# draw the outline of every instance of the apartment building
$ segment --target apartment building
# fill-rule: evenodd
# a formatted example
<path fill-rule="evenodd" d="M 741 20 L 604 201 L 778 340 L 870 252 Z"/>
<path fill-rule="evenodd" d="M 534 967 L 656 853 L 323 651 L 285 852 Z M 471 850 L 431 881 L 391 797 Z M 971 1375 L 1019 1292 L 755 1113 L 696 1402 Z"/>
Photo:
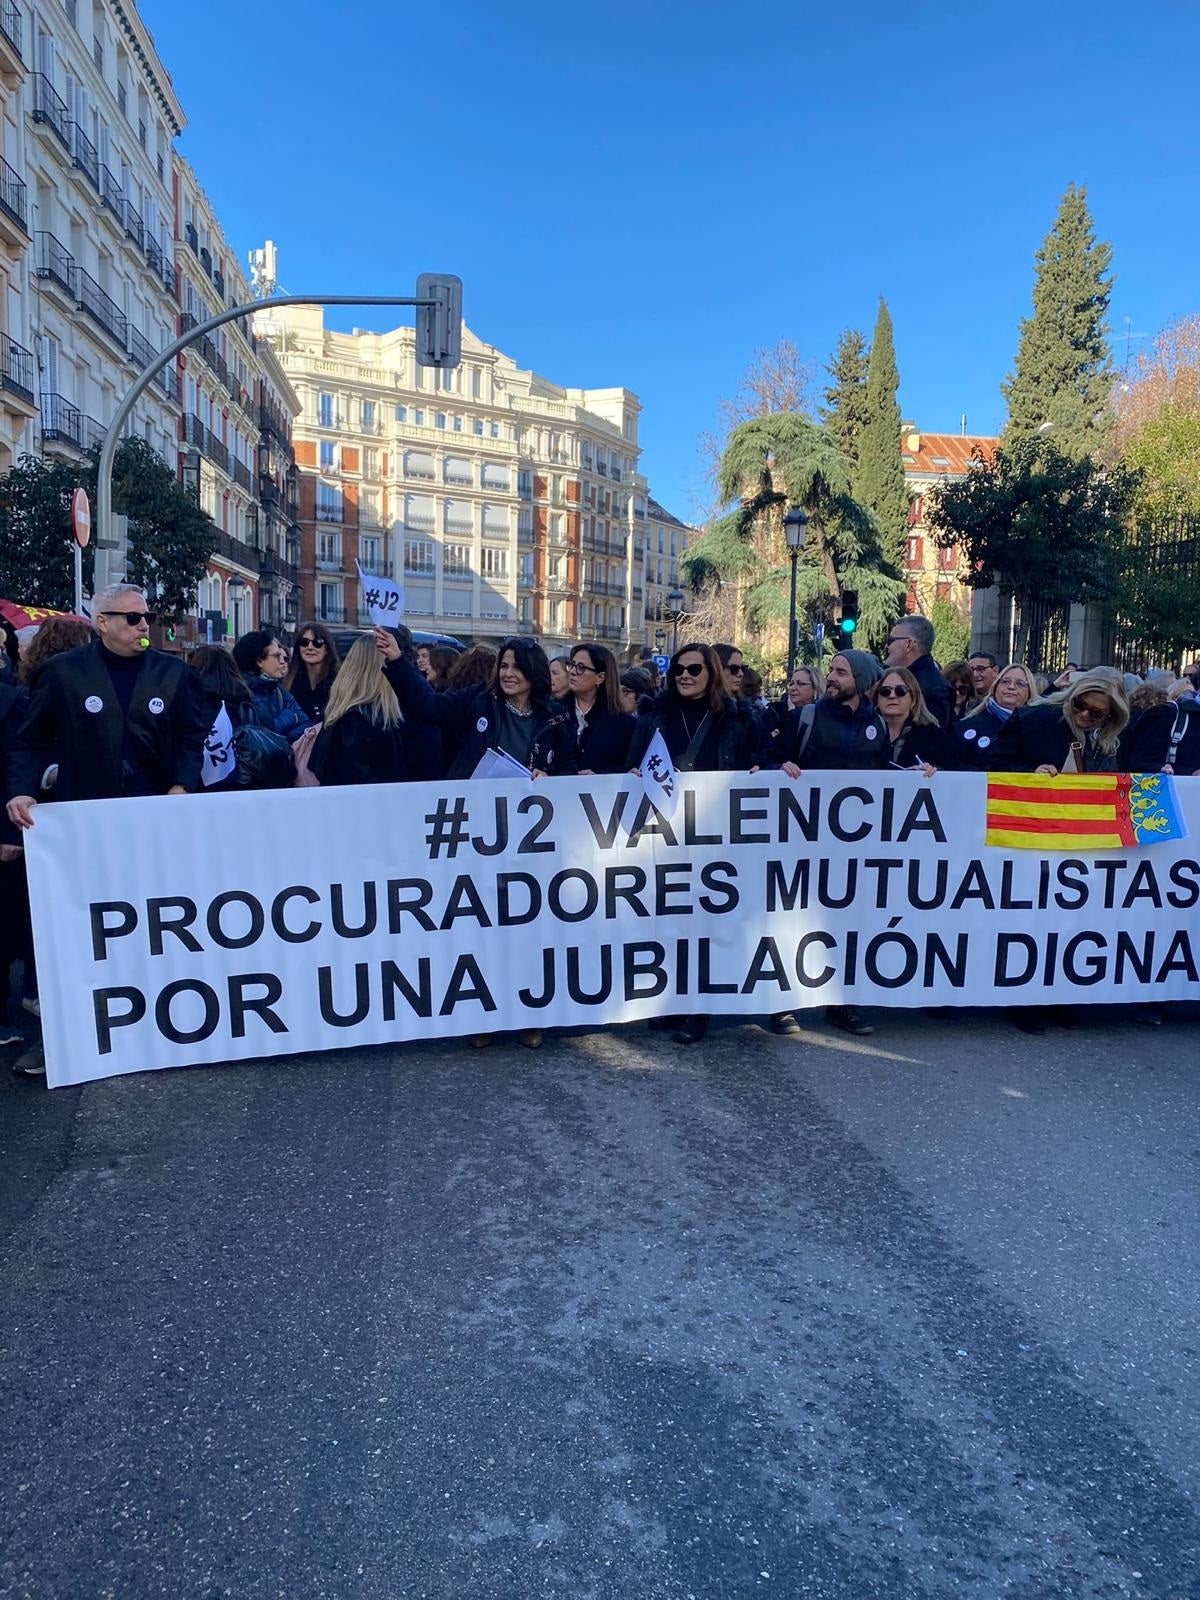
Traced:
<path fill-rule="evenodd" d="M 634 642 L 651 645 L 661 650 L 669 644 L 675 611 L 686 612 L 694 601 L 681 583 L 679 562 L 696 530 L 673 515 L 651 497 L 646 503 L 644 569 L 645 599 L 639 613 L 642 620 L 642 631 Z"/>
<path fill-rule="evenodd" d="M 300 604 L 295 473 L 290 431 L 300 404 L 270 345 L 256 336 L 249 313 L 195 340 L 180 357 L 182 415 L 179 460 L 181 478 L 218 527 L 217 543 L 199 592 L 197 637 L 212 640 L 266 625 L 288 637 L 298 620 Z M 224 237 L 212 207 L 190 164 L 174 155 L 175 237 L 180 333 L 187 332 L 226 309 L 252 303 L 252 291 Z"/>
<path fill-rule="evenodd" d="M 0 473 L 11 467 L 23 449 L 28 449 L 31 426 L 37 415 L 37 379 L 35 358 L 30 347 L 27 308 L 27 254 L 32 242 L 29 191 L 23 176 L 24 107 L 29 73 L 25 57 L 28 38 L 28 20 L 13 0 L 0 0 Z"/>
<path fill-rule="evenodd" d="M 140 368 L 175 335 L 175 279 L 172 258 L 172 142 L 182 129 L 184 117 L 167 74 L 134 7 L 120 0 L 19 0 L 23 46 L 28 68 L 22 90 L 19 176 L 26 185 L 32 238 L 21 314 L 38 370 L 38 413 L 34 428 L 44 453 L 78 457 L 100 441 L 122 395 Z M 179 424 L 178 377 L 172 367 L 164 372 L 139 403 L 130 426 L 167 460 L 173 460 Z"/>
<path fill-rule="evenodd" d="M 939 484 L 964 478 L 976 453 L 989 458 L 999 442 L 996 437 L 959 434 L 924 434 L 912 424 L 905 424 L 902 433 L 902 452 L 909 503 L 909 527 L 903 556 L 908 609 L 928 616 L 935 600 L 950 602 L 965 621 L 971 614 L 973 592 L 960 579 L 961 556 L 956 549 L 940 550 L 925 521 L 926 496 Z"/>
<path fill-rule="evenodd" d="M 636 637 L 641 638 L 644 585 L 640 550 L 633 551 L 633 529 L 644 516 L 646 486 L 638 471 L 638 398 L 624 388 L 574 389 L 551 384 L 464 329 L 462 366 L 441 373 L 416 366 L 413 329 L 341 333 L 326 328 L 320 309 L 296 307 L 256 321 L 256 330 L 272 340 L 301 404 L 293 438 L 300 477 L 300 575 L 306 613 L 336 624 L 365 625 L 355 568 L 394 574 L 406 587 L 408 620 L 415 626 L 475 638 L 499 638 L 516 631 L 539 637 L 550 650 L 586 635 L 620 646 L 629 641 L 636 593 Z"/>

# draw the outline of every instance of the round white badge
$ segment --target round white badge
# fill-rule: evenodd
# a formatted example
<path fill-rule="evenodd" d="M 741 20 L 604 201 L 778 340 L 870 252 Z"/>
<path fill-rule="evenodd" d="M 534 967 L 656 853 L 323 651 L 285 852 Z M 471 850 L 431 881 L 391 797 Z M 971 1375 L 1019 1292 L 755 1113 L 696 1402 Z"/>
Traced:
<path fill-rule="evenodd" d="M 865 730 L 865 735 L 868 740 L 873 741 L 877 738 L 877 728 L 873 725 L 868 725 Z"/>
<path fill-rule="evenodd" d="M 155 715 L 161 714 L 165 710 L 164 702 L 161 698 L 155 697 L 148 702 L 148 708 L 151 713 Z"/>
<path fill-rule="evenodd" d="M 978 744 L 980 749 L 985 749 L 990 745 L 991 741 L 990 737 L 984 736 L 979 739 Z"/>
<path fill-rule="evenodd" d="M 476 721 L 476 730 L 481 733 L 486 732 L 488 727 L 488 722 L 486 717 L 482 716 Z"/>
<path fill-rule="evenodd" d="M 978 730 L 974 728 L 968 728 L 963 731 L 963 738 L 967 741 L 972 741 L 976 739 L 978 735 Z"/>
<path fill-rule="evenodd" d="M 89 695 L 85 700 L 84 704 L 87 711 L 93 713 L 99 713 L 103 708 L 103 700 L 98 695 Z"/>

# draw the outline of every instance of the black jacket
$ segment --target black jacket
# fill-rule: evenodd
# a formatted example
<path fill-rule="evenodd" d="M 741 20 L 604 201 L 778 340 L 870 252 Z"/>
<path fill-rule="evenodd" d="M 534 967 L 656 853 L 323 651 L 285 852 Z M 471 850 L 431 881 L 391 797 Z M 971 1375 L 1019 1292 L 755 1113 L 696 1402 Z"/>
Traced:
<path fill-rule="evenodd" d="M 793 709 L 784 720 L 779 742 L 779 760 L 793 762 L 806 770 L 883 770 L 890 764 L 890 747 L 886 727 L 872 703 L 863 697 L 854 713 L 842 702 L 823 697 L 811 705 Z"/>
<path fill-rule="evenodd" d="M 101 643 L 97 640 L 47 660 L 31 683 L 28 713 L 16 739 L 9 763 L 8 798 L 23 793 L 41 799 L 41 777 L 48 766 L 58 764 L 58 777 L 52 793 L 55 800 L 92 799 L 163 793 L 177 785 L 192 793 L 199 789 L 203 742 L 210 728 L 192 672 L 177 658 L 149 648 L 141 658 L 127 715 L 123 715 Z"/>
<path fill-rule="evenodd" d="M 909 668 L 921 689 L 927 708 L 942 728 L 948 728 L 952 720 L 953 700 L 952 692 L 936 663 L 930 655 L 926 654 L 917 658 Z"/>
<path fill-rule="evenodd" d="M 331 724 L 323 725 L 315 740 L 309 762 L 310 768 L 322 786 L 400 782 L 408 777 L 403 725 L 387 728 L 373 721 L 363 709 L 355 706 Z"/>
<path fill-rule="evenodd" d="M 989 710 L 986 701 L 983 706 L 953 724 L 951 732 L 958 746 L 958 765 L 965 770 L 985 770 L 989 753 L 1009 719 L 1002 719 Z"/>
<path fill-rule="evenodd" d="M 907 769 L 913 767 L 917 762 L 928 763 L 942 770 L 961 770 L 965 764 L 960 757 L 961 746 L 951 733 L 937 725 L 908 726 L 903 729 L 897 740 L 890 744 L 889 760 L 892 765 Z"/>
<path fill-rule="evenodd" d="M 335 677 L 334 672 L 326 672 L 314 687 L 310 686 L 306 669 L 301 665 L 292 684 L 286 690 L 293 698 L 306 718 L 312 723 L 319 723 L 323 721 L 330 693 Z"/>
<path fill-rule="evenodd" d="M 723 715 L 711 721 L 712 736 L 688 770 L 711 771 L 748 771 L 753 767 L 778 764 L 777 756 L 762 749 L 759 723 L 746 702 L 725 698 Z M 678 712 L 681 702 L 670 690 L 657 695 L 650 709 L 639 714 L 625 761 L 625 771 L 638 768 L 655 733 L 662 732 L 673 759 L 678 763 L 688 746 L 683 742 Z M 690 707 L 689 716 L 695 717 Z"/>
<path fill-rule="evenodd" d="M 496 694 L 475 688 L 434 692 L 412 662 L 403 656 L 397 660 L 384 663 L 384 671 L 396 692 L 405 717 L 431 723 L 460 738 L 461 743 L 447 774 L 450 778 L 470 777 L 487 749 L 496 748 L 500 704 Z M 577 771 L 574 732 L 559 703 L 552 700 L 533 706 L 534 730 L 529 769 L 545 771 L 550 776 L 573 775 Z"/>
<path fill-rule="evenodd" d="M 1060 772 L 1067 760 L 1075 737 L 1060 705 L 1046 704 L 1019 709 L 1000 732 L 990 749 L 985 752 L 984 767 L 991 771 L 1034 772 L 1040 765 L 1052 765 Z M 1126 756 L 1126 745 L 1124 735 L 1112 753 L 1084 750 L 1081 764 L 1086 772 L 1131 771 Z"/>
<path fill-rule="evenodd" d="M 577 770 L 605 774 L 621 773 L 628 770 L 627 757 L 635 726 L 635 716 L 624 712 L 611 713 L 598 697 L 580 730 L 573 702 L 568 696 L 565 708 L 569 725 L 576 732 L 576 752 Z"/>
<path fill-rule="evenodd" d="M 1177 718 L 1181 719 L 1181 737 L 1177 745 L 1172 766 L 1176 774 L 1192 776 L 1200 773 L 1200 703 L 1193 701 L 1169 704 L 1148 708 L 1138 720 L 1136 728 L 1129 737 L 1128 769 L 1132 772 L 1159 772 L 1166 763 Z"/>
<path fill-rule="evenodd" d="M 10 754 L 21 726 L 27 713 L 29 696 L 26 687 L 6 676 L 0 682 L 0 792 L 8 799 L 14 792 L 9 785 L 9 770 Z M 0 843 L 13 844 L 20 842 L 20 832 L 0 809 Z"/>

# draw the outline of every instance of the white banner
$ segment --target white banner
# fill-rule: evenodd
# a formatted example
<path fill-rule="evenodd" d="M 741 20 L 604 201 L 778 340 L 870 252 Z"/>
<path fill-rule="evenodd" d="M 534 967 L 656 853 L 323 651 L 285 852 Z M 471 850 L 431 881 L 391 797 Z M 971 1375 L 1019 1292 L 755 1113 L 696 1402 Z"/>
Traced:
<path fill-rule="evenodd" d="M 27 843 L 49 1081 L 54 1086 L 139 1070 L 506 1029 L 610 1024 L 674 1012 L 766 1014 L 834 1003 L 896 1006 L 1119 1002 L 1200 998 L 1200 780 L 1176 784 L 1191 840 L 1090 853 L 987 848 L 984 775 L 825 774 L 793 784 L 781 775 L 680 774 L 680 804 L 672 820 L 658 816 L 635 776 L 293 790 L 43 805 Z"/>

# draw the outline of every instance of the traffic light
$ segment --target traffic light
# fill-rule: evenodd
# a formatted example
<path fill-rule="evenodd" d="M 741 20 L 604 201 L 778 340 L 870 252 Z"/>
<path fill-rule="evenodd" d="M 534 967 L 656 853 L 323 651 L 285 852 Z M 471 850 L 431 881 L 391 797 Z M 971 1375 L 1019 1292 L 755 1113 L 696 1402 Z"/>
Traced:
<path fill-rule="evenodd" d="M 460 277 L 448 274 L 420 274 L 417 280 L 417 298 L 433 302 L 417 308 L 415 328 L 416 334 L 416 360 L 418 365 L 436 368 L 454 368 L 461 362 L 462 284 Z"/>
<path fill-rule="evenodd" d="M 850 640 L 855 633 L 858 625 L 858 592 L 846 590 L 842 592 L 841 605 L 841 616 L 839 624 L 839 630 L 844 639 Z"/>

